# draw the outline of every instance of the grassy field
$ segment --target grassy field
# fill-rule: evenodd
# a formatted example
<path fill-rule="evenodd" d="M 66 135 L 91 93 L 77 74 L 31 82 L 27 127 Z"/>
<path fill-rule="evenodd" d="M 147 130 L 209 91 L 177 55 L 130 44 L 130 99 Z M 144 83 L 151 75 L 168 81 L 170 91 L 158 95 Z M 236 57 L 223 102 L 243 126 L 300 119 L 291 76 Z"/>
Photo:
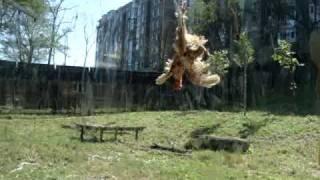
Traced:
<path fill-rule="evenodd" d="M 4 114 L 0 115 L 0 179 L 119 179 L 252 179 L 320 179 L 320 116 L 314 116 L 276 115 L 265 112 L 252 111 L 248 113 L 248 117 L 244 118 L 240 113 L 226 112 L 192 111 L 185 112 L 171 111 L 169 112 L 141 112 L 110 114 L 88 117 L 78 117 L 39 115 L 24 115 Z M 179 155 L 168 152 L 153 151 L 148 148 L 153 143 L 177 147 L 183 147 L 190 137 L 202 133 L 234 137 L 246 136 L 252 143 L 248 153 L 241 153 L 215 152 L 207 150 L 199 151 L 194 151 L 189 155 Z M 147 127 L 140 136 L 140 140 L 136 142 L 133 134 L 125 134 L 118 137 L 118 141 L 112 140 L 114 134 L 105 134 L 105 143 L 87 142 L 79 142 L 79 132 L 71 129 L 63 129 L 61 125 L 75 122 L 94 122 L 105 123 L 114 122 L 118 125 L 133 126 L 143 126 Z M 95 131 L 89 136 L 94 137 Z"/>

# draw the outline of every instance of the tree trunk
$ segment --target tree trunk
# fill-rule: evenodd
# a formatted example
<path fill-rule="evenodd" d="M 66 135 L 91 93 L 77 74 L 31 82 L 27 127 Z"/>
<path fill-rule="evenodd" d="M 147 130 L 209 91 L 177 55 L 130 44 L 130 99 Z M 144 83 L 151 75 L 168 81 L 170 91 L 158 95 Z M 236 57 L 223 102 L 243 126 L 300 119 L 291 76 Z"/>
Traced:
<path fill-rule="evenodd" d="M 320 67 L 318 68 L 317 69 L 317 76 L 316 85 L 316 89 L 317 99 L 320 99 Z"/>
<path fill-rule="evenodd" d="M 27 64 L 30 65 L 32 63 L 33 59 L 34 48 L 33 44 L 33 40 L 31 39 L 29 39 L 29 44 L 30 48 L 28 56 Z"/>
<path fill-rule="evenodd" d="M 47 65 L 49 66 L 51 64 L 51 60 L 54 48 L 55 33 L 56 29 L 56 19 L 57 19 L 56 15 L 54 15 L 52 24 L 50 44 L 48 55 L 48 61 Z"/>
<path fill-rule="evenodd" d="M 316 85 L 315 89 L 316 93 L 316 99 L 314 105 L 314 107 L 313 108 L 315 113 L 320 113 L 320 67 L 318 68 L 317 69 L 317 74 Z"/>
<path fill-rule="evenodd" d="M 244 116 L 246 116 L 247 110 L 247 65 L 248 67 L 247 62 L 245 62 L 244 69 L 244 78 L 243 83 L 244 83 L 243 98 L 243 104 Z"/>

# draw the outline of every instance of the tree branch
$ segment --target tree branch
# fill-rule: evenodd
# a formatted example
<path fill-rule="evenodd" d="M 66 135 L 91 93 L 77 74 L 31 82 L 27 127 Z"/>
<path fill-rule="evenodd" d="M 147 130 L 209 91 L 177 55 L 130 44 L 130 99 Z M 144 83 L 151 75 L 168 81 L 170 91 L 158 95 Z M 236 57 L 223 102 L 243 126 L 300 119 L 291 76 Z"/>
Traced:
<path fill-rule="evenodd" d="M 10 5 L 22 12 L 27 15 L 35 19 L 38 17 L 36 15 L 31 9 L 24 7 L 16 2 L 12 0 L 4 0 L 4 2 L 6 2 Z"/>

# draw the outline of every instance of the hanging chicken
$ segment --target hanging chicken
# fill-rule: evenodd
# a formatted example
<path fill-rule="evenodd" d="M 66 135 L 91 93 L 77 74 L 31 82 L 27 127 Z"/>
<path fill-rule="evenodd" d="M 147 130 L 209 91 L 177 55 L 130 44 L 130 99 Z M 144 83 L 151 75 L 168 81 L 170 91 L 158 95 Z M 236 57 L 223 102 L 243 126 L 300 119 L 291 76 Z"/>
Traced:
<path fill-rule="evenodd" d="M 187 7 L 184 1 L 181 6 L 177 9 L 176 15 L 178 20 L 178 26 L 176 29 L 176 39 L 173 46 L 175 53 L 171 60 L 169 58 L 165 64 L 164 71 L 156 80 L 156 85 L 161 85 L 165 83 L 171 76 L 174 80 L 174 90 L 181 90 L 183 86 L 183 77 L 186 73 L 186 77 L 195 85 L 210 88 L 216 85 L 220 82 L 220 77 L 216 74 L 212 74 L 209 70 L 209 64 L 203 60 L 204 56 L 208 56 L 210 54 L 205 47 L 207 40 L 202 36 L 193 35 L 188 33 L 186 26 L 186 22 L 187 16 L 186 17 Z"/>

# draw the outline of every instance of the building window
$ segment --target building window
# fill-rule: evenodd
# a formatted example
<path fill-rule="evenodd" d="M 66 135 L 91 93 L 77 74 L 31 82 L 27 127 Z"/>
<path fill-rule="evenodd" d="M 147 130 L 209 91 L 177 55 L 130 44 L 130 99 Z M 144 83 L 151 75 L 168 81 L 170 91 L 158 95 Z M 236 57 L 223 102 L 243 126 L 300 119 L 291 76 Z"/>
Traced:
<path fill-rule="evenodd" d="M 295 37 L 295 32 L 293 32 L 295 31 L 291 32 L 291 38 L 294 39 Z"/>
<path fill-rule="evenodd" d="M 286 33 L 285 32 L 281 32 L 280 35 L 280 39 L 286 39 Z"/>

